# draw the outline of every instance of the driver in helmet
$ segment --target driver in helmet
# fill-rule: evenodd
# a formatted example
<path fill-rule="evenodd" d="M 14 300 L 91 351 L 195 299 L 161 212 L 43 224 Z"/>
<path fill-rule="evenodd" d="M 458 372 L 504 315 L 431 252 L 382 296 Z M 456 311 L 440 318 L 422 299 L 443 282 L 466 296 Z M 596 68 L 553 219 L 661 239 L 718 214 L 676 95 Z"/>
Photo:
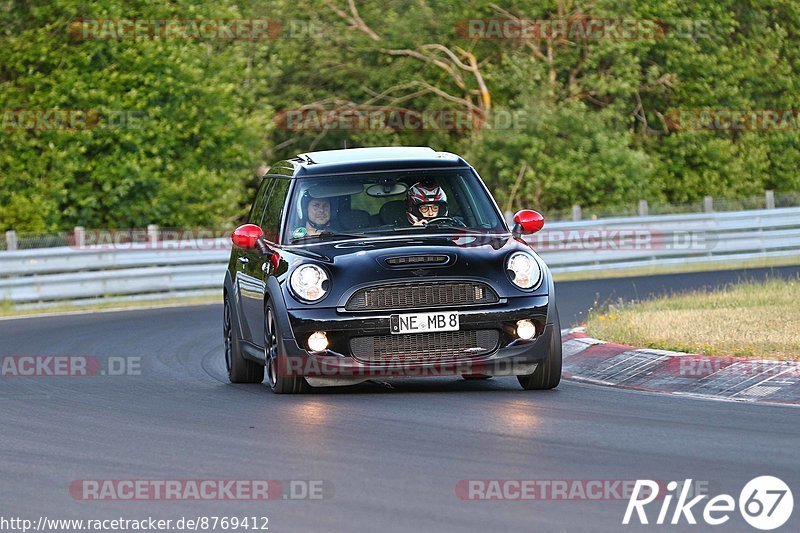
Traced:
<path fill-rule="evenodd" d="M 423 184 L 422 182 L 417 182 L 408 189 L 407 196 L 407 217 L 410 223 L 415 226 L 424 225 L 431 220 L 440 217 L 444 217 L 448 215 L 447 204 L 447 196 L 442 188 L 434 183 Z"/>
<path fill-rule="evenodd" d="M 299 238 L 318 235 L 325 231 L 330 230 L 332 215 L 332 207 L 330 198 L 314 198 L 307 190 L 301 198 L 301 212 L 302 218 L 300 223 L 304 224 L 293 231 L 293 238 Z"/>

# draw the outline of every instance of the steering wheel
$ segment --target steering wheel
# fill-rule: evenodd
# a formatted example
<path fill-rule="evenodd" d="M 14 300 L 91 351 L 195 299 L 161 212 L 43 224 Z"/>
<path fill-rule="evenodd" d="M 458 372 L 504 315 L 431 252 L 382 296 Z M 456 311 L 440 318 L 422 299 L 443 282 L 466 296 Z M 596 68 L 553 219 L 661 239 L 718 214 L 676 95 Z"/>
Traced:
<path fill-rule="evenodd" d="M 443 216 L 439 217 L 435 217 L 430 219 L 425 219 L 426 225 L 438 221 L 446 221 L 453 222 L 454 225 L 466 228 L 468 226 L 464 222 L 456 218 L 447 216 Z"/>

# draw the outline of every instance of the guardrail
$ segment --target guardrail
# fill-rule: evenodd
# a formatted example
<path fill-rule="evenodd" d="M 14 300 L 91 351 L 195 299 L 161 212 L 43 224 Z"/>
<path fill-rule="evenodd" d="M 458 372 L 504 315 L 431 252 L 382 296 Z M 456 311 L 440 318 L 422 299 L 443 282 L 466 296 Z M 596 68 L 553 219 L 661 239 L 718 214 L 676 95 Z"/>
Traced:
<path fill-rule="evenodd" d="M 549 223 L 540 232 L 527 238 L 554 272 L 617 270 L 651 265 L 722 262 L 800 255 L 800 207 L 735 212 L 629 217 Z M 154 249 L 132 246 L 128 249 L 92 249 L 88 247 L 62 247 L 0 252 L 0 299 L 20 307 L 57 305 L 66 302 L 78 304 L 102 298 L 125 299 L 153 299 L 215 294 L 219 293 L 230 252 L 227 238 L 203 242 L 202 249 L 171 246 L 166 242 Z"/>
<path fill-rule="evenodd" d="M 528 239 L 554 272 L 611 270 L 668 264 L 713 263 L 800 255 L 800 207 L 717 213 L 610 218 L 598 220 L 552 223 Z"/>

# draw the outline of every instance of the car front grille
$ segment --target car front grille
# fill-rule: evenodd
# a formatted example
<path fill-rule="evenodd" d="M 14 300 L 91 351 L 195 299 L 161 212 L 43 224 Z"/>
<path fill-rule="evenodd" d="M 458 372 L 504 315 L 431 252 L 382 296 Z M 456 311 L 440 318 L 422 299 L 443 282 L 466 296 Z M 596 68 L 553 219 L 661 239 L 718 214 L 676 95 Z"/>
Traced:
<path fill-rule="evenodd" d="M 480 282 L 470 281 L 428 281 L 424 282 L 393 284 L 366 288 L 356 291 L 347 302 L 345 309 L 349 311 L 382 310 L 396 310 L 433 307 L 474 305 L 495 303 L 499 301 L 497 293 L 488 285 Z"/>
<path fill-rule="evenodd" d="M 351 354 L 357 360 L 364 363 L 380 364 L 399 363 L 417 363 L 448 360 L 484 355 L 496 350 L 499 340 L 499 330 L 489 330 L 475 330 L 372 336 L 351 338 L 350 343 Z"/>

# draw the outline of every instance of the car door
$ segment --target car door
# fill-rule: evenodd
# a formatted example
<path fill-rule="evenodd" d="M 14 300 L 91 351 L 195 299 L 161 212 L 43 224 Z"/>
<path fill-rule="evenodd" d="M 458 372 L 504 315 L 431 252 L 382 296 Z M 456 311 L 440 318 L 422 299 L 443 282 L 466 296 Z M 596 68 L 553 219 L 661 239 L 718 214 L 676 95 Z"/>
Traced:
<path fill-rule="evenodd" d="M 250 317 L 253 307 L 251 302 L 263 297 L 263 283 L 254 275 L 253 266 L 258 260 L 260 253 L 256 250 L 245 250 L 239 249 L 235 269 L 235 283 L 239 297 L 239 304 L 243 320 L 240 321 L 242 339 L 251 340 L 258 337 L 252 333 L 252 327 L 258 321 L 258 316 Z M 267 176 L 263 179 L 255 198 L 248 219 L 248 223 L 260 226 L 274 181 L 271 177 Z M 259 326 L 256 332 L 261 331 Z"/>
<path fill-rule="evenodd" d="M 246 280 L 250 290 L 242 292 L 242 305 L 250 335 L 246 338 L 257 345 L 263 346 L 264 302 L 267 276 L 271 274 L 269 260 L 271 253 L 277 245 L 280 223 L 289 183 L 289 179 L 272 176 L 268 197 L 259 220 L 250 222 L 260 226 L 264 233 L 263 248 L 250 251 L 247 255 L 247 260 L 242 269 L 242 280 Z"/>

